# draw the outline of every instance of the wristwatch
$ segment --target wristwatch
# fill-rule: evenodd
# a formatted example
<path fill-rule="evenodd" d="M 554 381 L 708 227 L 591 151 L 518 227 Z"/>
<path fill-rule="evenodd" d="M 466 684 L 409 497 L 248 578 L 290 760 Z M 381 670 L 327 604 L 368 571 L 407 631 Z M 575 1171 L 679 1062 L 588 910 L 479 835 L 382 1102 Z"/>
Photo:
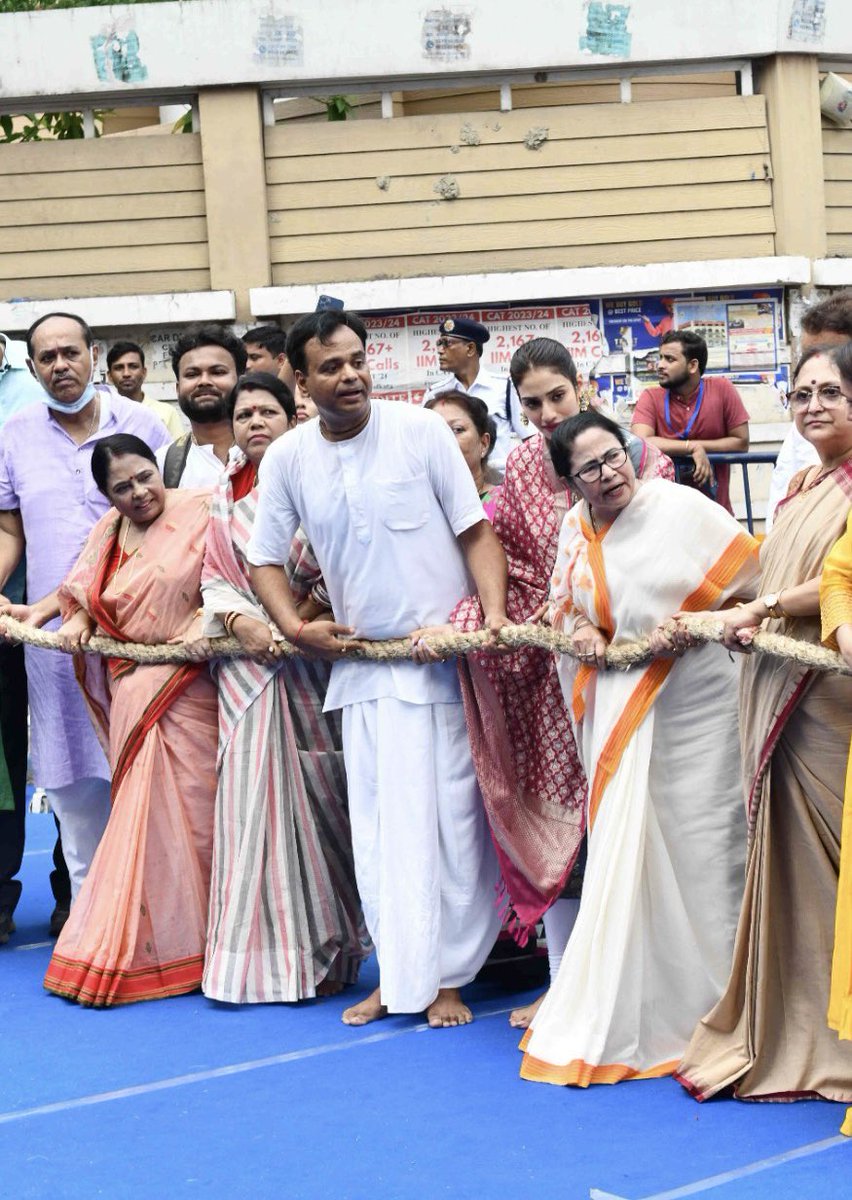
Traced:
<path fill-rule="evenodd" d="M 767 610 L 770 617 L 774 619 L 781 619 L 788 616 L 781 603 L 782 590 L 778 592 L 767 594 L 760 598 Z"/>

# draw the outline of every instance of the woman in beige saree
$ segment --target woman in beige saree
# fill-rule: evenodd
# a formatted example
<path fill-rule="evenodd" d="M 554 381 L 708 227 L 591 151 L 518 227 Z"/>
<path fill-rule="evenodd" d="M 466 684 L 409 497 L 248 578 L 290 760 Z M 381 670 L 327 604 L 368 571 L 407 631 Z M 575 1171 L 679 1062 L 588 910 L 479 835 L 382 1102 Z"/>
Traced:
<path fill-rule="evenodd" d="M 204 959 L 216 784 L 217 695 L 204 658 L 208 644 L 200 637 L 200 579 L 209 507 L 206 490 L 165 491 L 152 451 L 136 437 L 119 434 L 99 441 L 91 459 L 94 480 L 115 506 L 94 527 L 79 559 L 59 591 L 64 621 L 59 634 L 67 650 L 79 650 L 95 630 L 120 640 L 149 643 L 184 642 L 198 660 L 175 665 L 138 665 L 125 659 L 78 655 L 78 677 L 113 773 L 111 815 L 88 875 L 58 941 L 45 978 L 46 989 L 85 1005 L 102 1006 L 174 995 L 200 987 Z"/>
<path fill-rule="evenodd" d="M 698 1100 L 729 1087 L 737 1097 L 770 1100 L 822 1097 L 838 1101 L 852 1101 L 852 1043 L 840 1042 L 827 1023 L 846 767 L 852 726 L 852 679 L 810 671 L 792 661 L 753 654 L 743 665 L 740 712 L 744 776 L 751 836 L 744 901 L 739 922 L 731 978 L 721 1000 L 699 1024 L 676 1075 Z M 795 477 L 761 552 L 761 599 L 724 614 L 728 648 L 741 650 L 765 621 L 769 629 L 814 644 L 820 643 L 819 582 L 826 555 L 843 532 L 852 503 L 852 424 L 841 373 L 852 378 L 849 347 L 816 347 L 804 354 L 794 378 L 791 402 L 798 430 L 819 452 L 820 464 Z"/>

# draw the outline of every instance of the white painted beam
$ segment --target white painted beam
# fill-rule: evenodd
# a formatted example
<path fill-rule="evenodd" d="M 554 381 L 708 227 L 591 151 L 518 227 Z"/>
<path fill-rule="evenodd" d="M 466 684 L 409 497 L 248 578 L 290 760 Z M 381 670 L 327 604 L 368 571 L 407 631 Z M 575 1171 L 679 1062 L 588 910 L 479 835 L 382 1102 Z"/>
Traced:
<path fill-rule="evenodd" d="M 813 284 L 817 286 L 828 286 L 845 287 L 852 286 L 852 259 L 844 258 L 827 258 L 813 261 L 812 278 Z"/>
<path fill-rule="evenodd" d="M 234 293 L 230 291 L 197 292 L 37 300 L 20 300 L 0 304 L 0 330 L 7 332 L 25 331 L 40 316 L 55 310 L 76 313 L 95 329 L 152 325 L 185 324 L 205 322 L 234 321 L 236 313 Z"/>
<path fill-rule="evenodd" d="M 812 276 L 809 259 L 796 257 L 753 258 L 568 269 L 351 282 L 325 281 L 319 284 L 251 289 L 250 308 L 255 317 L 312 312 L 321 293 L 342 297 L 349 308 L 359 311 L 405 310 L 418 308 L 441 309 L 455 306 L 506 302 L 698 291 L 715 291 L 754 287 L 809 284 Z"/>

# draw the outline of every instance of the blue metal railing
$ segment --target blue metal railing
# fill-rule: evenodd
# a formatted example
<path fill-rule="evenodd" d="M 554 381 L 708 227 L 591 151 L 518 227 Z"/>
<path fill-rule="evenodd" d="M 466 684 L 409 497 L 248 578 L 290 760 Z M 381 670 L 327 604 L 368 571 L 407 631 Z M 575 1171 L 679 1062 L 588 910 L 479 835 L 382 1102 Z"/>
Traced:
<path fill-rule="evenodd" d="M 749 533 L 754 533 L 753 513 L 748 469 L 751 464 L 775 464 L 779 451 L 764 451 L 750 452 L 709 453 L 708 458 L 712 464 L 740 465 L 742 469 L 744 500 L 746 511 L 746 519 Z"/>

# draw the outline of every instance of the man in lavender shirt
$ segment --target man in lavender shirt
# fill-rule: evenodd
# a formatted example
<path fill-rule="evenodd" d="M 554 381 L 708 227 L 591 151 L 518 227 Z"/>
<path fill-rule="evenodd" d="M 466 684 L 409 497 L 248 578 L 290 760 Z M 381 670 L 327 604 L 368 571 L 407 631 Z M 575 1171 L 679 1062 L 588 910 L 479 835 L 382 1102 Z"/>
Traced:
<path fill-rule="evenodd" d="M 27 595 L 36 601 L 26 606 L 3 604 L 0 608 L 36 626 L 46 625 L 58 616 L 57 588 L 75 562 L 93 525 L 110 506 L 93 482 L 89 462 L 97 439 L 120 432 L 136 434 L 155 449 L 172 440 L 163 423 L 149 410 L 92 381 L 98 356 L 90 328 L 80 316 L 53 312 L 34 322 L 27 334 L 28 366 L 42 389 L 42 403 L 29 406 L 12 416 L 0 431 L 0 590 L 5 586 L 26 547 Z M 34 776 L 45 789 L 53 811 L 60 822 L 63 847 L 70 875 L 73 901 L 86 874 L 109 815 L 110 772 L 77 685 L 71 656 L 26 646 L 26 660 L 31 716 L 31 748 Z"/>

